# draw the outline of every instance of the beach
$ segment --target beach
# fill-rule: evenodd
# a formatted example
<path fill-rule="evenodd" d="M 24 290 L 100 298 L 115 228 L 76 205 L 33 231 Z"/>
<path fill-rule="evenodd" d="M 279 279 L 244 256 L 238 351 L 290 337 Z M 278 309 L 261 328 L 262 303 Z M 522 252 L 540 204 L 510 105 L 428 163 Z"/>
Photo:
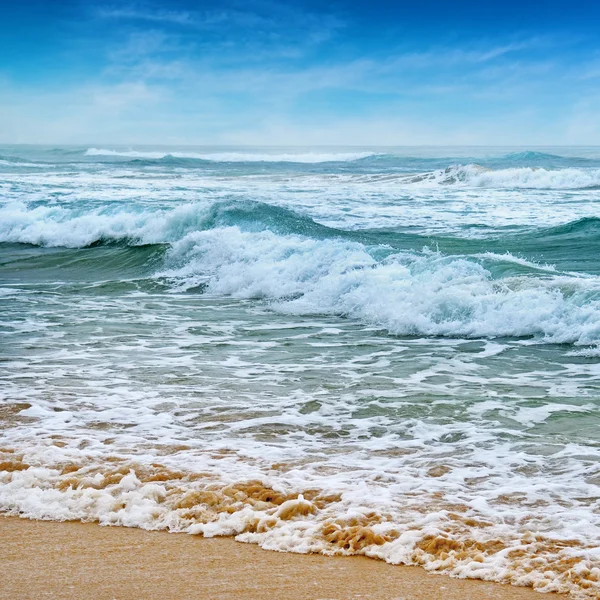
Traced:
<path fill-rule="evenodd" d="M 353 599 L 392 600 L 530 600 L 565 597 L 556 594 L 540 595 L 530 589 L 469 580 L 460 580 L 428 574 L 420 568 L 394 566 L 363 557 L 330 557 L 265 551 L 253 545 L 238 543 L 229 538 L 206 539 L 201 537 L 120 527 L 101 527 L 96 524 L 60 523 L 1 517 L 0 522 L 0 537 L 2 541 L 0 599 L 5 600 L 63 599 L 136 600 L 158 597 L 165 600 L 208 599 L 232 600 L 243 598 L 249 600 L 348 600 Z"/>
<path fill-rule="evenodd" d="M 403 2 L 278 0 L 16 0 L 3 2 L 0 19 L 0 423 L 0 600 L 578 600 L 600 600 L 600 36 L 600 1 Z"/>

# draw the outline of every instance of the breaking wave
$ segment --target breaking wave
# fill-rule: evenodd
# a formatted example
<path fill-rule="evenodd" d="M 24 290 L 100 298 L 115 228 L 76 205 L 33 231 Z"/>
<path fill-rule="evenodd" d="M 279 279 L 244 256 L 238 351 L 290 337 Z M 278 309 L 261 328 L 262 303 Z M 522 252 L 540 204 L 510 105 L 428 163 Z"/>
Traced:
<path fill-rule="evenodd" d="M 582 189 L 600 187 L 600 169 L 565 168 L 561 169 L 548 169 L 540 167 L 519 167 L 496 170 L 476 164 L 450 166 L 445 169 L 407 177 L 406 182 L 413 184 L 429 183 L 448 186 L 457 185 L 486 188 L 515 188 L 538 189 Z"/>
<path fill-rule="evenodd" d="M 344 240 L 316 240 L 293 235 L 281 236 L 269 231 L 250 233 L 232 227 L 191 233 L 173 245 L 168 260 L 177 265 L 161 273 L 180 290 L 203 286 L 208 293 L 245 298 L 268 299 L 275 310 L 296 314 L 335 314 L 355 319 L 399 335 L 490 337 L 535 337 L 547 342 L 588 344 L 600 341 L 600 280 L 559 275 L 542 277 L 509 277 L 497 280 L 480 262 L 463 257 L 426 252 L 392 252 L 380 246 L 372 247 Z"/>
<path fill-rule="evenodd" d="M 116 208 L 107 205 L 96 208 L 53 205 L 31 205 L 21 202 L 14 202 L 0 206 L 0 243 L 18 243 L 49 247 L 84 248 L 99 243 L 126 243 L 130 245 L 169 244 L 179 241 L 188 234 L 205 230 L 236 226 L 244 231 L 253 232 L 268 230 L 281 235 L 294 234 L 317 239 L 341 238 L 374 245 L 406 247 L 407 242 L 419 248 L 429 244 L 431 238 L 409 233 L 396 233 L 392 230 L 367 229 L 343 230 L 320 224 L 307 215 L 297 213 L 287 208 L 256 201 L 242 200 L 188 203 L 172 208 L 151 209 Z M 592 250 L 600 237 L 600 217 L 587 217 L 564 224 L 523 234 L 523 243 L 534 239 L 538 247 L 547 247 L 560 243 L 577 243 L 579 248 L 588 243 Z M 465 239 L 460 242 L 465 248 L 474 245 L 477 241 Z M 477 248 L 475 252 L 486 252 L 487 248 Z M 512 236 L 511 240 L 518 240 L 518 236 Z"/>
<path fill-rule="evenodd" d="M 399 250 L 373 235 L 365 239 L 363 232 L 347 232 L 329 228 L 286 209 L 254 202 L 227 202 L 208 205 L 188 204 L 170 210 L 138 212 L 99 210 L 84 212 L 57 207 L 28 208 L 21 204 L 6 206 L 0 213 L 0 241 L 76 248 L 100 242 L 124 242 L 132 245 L 168 244 L 170 248 L 155 276 L 169 281 L 175 290 L 199 289 L 218 295 L 267 300 L 276 311 L 299 314 L 333 314 L 355 319 L 400 335 L 491 337 L 534 337 L 545 342 L 587 344 L 600 342 L 600 281 L 597 277 L 569 275 L 527 262 L 527 274 L 514 275 L 514 267 L 524 263 L 509 255 L 505 261 L 511 266 L 507 276 L 493 276 L 500 255 L 447 255 L 426 250 Z M 547 231 L 548 237 L 590 233 L 596 240 L 597 220 L 587 219 Z"/>

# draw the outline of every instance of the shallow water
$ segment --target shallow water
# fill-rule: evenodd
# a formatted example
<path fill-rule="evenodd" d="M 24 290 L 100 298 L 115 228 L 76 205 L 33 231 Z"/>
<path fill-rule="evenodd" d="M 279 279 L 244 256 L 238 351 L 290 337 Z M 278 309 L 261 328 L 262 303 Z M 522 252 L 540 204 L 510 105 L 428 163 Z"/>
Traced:
<path fill-rule="evenodd" d="M 417 149 L 79 148 L 1 147 L 0 152 L 0 360 L 0 508 L 34 518 L 79 519 L 213 535 L 226 534 L 270 548 L 301 552 L 360 553 L 449 573 L 573 593 L 574 597 L 596 597 L 600 589 L 600 258 L 600 149 Z"/>

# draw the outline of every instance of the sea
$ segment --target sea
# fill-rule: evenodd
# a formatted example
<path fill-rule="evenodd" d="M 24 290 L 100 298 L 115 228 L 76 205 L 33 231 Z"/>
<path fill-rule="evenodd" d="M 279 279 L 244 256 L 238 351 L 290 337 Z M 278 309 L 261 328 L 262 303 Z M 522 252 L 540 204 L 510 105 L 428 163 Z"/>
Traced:
<path fill-rule="evenodd" d="M 481 147 L 131 147 L 97 146 L 0 146 L 0 511 L 25 518 L 81 521 L 210 536 L 222 535 L 277 551 L 367 556 L 462 578 L 475 578 L 568 593 L 575 599 L 600 596 L 600 147 L 513 148 Z"/>

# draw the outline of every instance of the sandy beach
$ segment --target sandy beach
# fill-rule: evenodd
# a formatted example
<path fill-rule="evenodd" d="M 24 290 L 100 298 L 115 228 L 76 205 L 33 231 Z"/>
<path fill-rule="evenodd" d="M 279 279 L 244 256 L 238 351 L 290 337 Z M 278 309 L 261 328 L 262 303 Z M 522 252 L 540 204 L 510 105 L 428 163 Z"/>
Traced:
<path fill-rule="evenodd" d="M 430 574 L 419 568 L 393 566 L 363 557 L 331 557 L 271 552 L 227 538 L 204 539 L 200 537 L 119 527 L 108 527 L 70 522 L 61 523 L 2 517 L 0 521 L 0 537 L 2 541 L 0 598 L 4 600 L 52 598 L 61 599 L 83 598 L 129 600 L 146 598 L 177 599 L 205 598 L 262 600 L 276 597 L 280 600 L 337 600 L 359 598 L 378 600 L 518 600 L 563 597 L 555 594 L 541 596 L 533 590 L 471 580 L 458 580 Z"/>

